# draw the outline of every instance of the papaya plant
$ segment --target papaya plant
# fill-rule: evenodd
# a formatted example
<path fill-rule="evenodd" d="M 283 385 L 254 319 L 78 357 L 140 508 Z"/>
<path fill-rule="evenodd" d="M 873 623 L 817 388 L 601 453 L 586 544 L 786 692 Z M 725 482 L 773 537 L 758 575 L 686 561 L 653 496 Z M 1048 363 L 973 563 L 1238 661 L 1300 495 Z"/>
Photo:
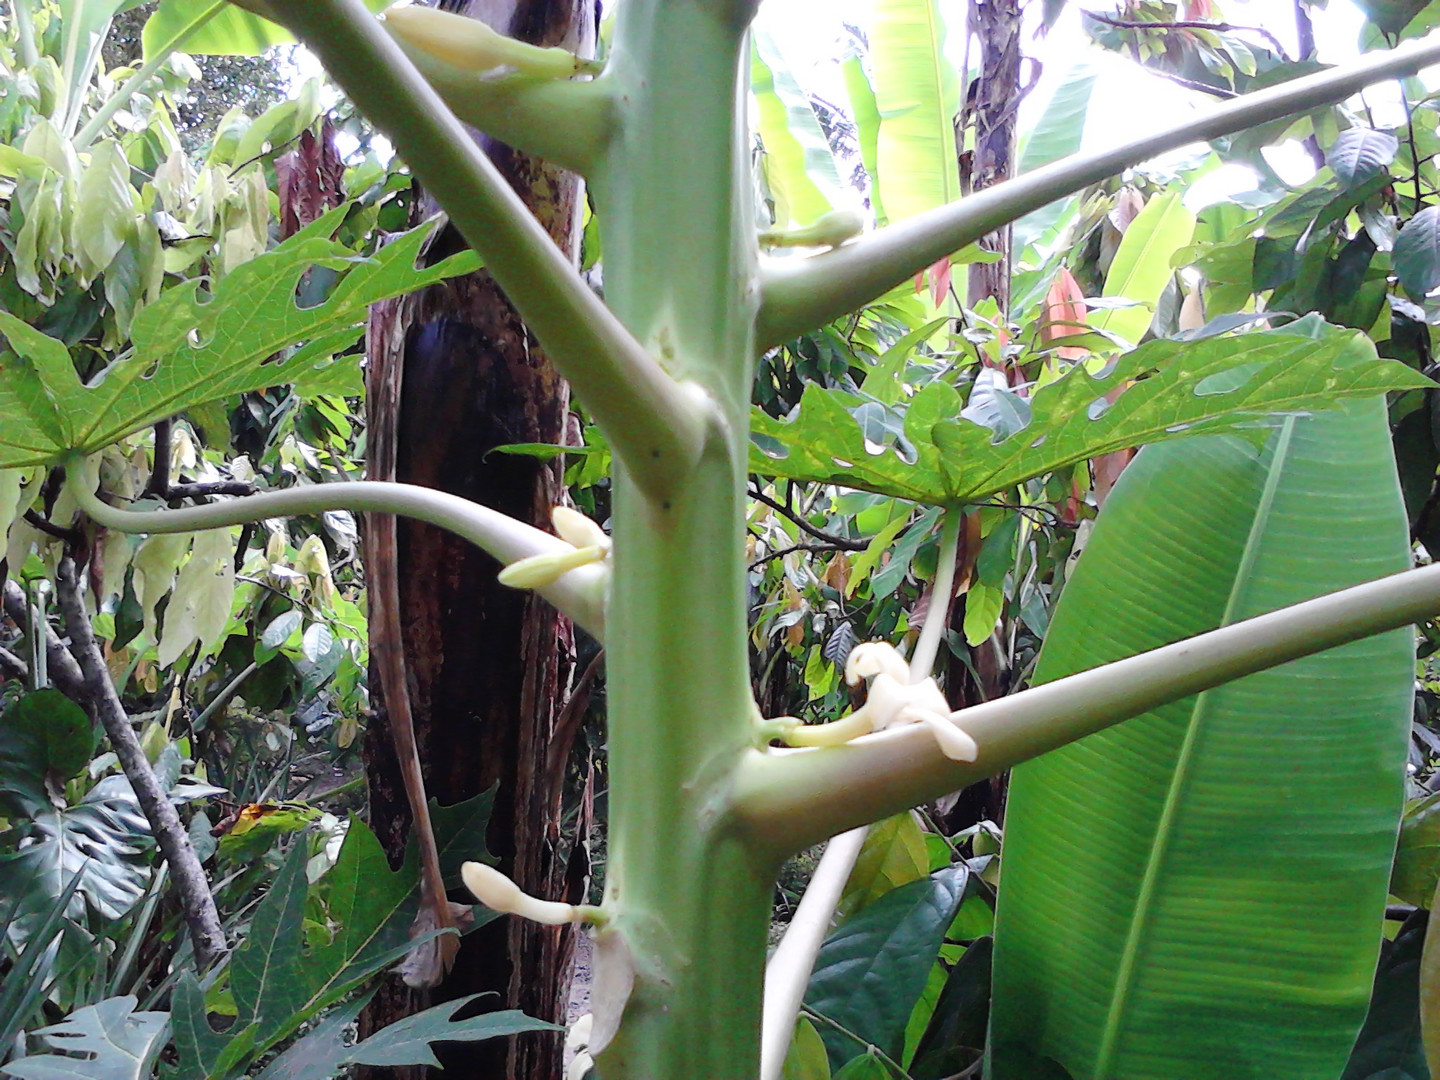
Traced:
<path fill-rule="evenodd" d="M 1283 1074 L 1328 1077 L 1339 1068 L 1360 1023 L 1375 959 L 1400 791 L 1413 655 L 1400 627 L 1440 610 L 1440 571 L 1408 570 L 1403 518 L 1379 395 L 1430 385 L 1408 366 L 1379 359 L 1369 339 L 1311 316 L 1284 328 L 1142 344 L 1118 330 L 1096 347 L 1097 361 L 1064 366 L 1010 419 L 940 378 L 908 396 L 895 440 L 875 453 L 840 390 L 807 391 L 793 419 L 751 418 L 750 391 L 758 353 L 874 300 L 993 230 L 1163 150 L 1314 108 L 1440 58 L 1430 40 L 1236 99 L 1198 119 L 1108 152 L 1060 161 L 908 218 L 887 198 L 892 225 L 864 234 L 849 217 L 795 222 L 801 230 L 758 232 L 745 101 L 752 0 L 626 0 L 604 66 L 503 40 L 467 21 L 408 6 L 377 19 L 360 0 L 248 0 L 229 25 L 254 41 L 270 38 L 269 17 L 301 38 L 401 152 L 513 300 L 603 432 L 615 460 L 613 536 L 571 511 L 557 510 L 555 537 L 451 496 L 384 482 L 315 485 L 174 510 L 114 506 L 93 454 L 168 413 L 208 400 L 211 378 L 264 386 L 264 362 L 210 347 L 226 310 L 177 300 L 153 351 L 117 357 L 102 378 L 83 381 L 63 343 L 7 317 L 0 469 L 63 465 L 76 507 L 107 529 L 165 536 L 332 508 L 410 515 L 467 536 L 507 564 L 502 581 L 538 591 L 606 642 L 609 682 L 610 851 L 603 899 L 591 907 L 526 896 L 494 872 L 470 863 L 465 884 L 495 911 L 592 927 L 598 963 L 587 1049 L 605 1080 L 749 1079 L 761 1068 L 762 1021 L 782 1057 L 815 956 L 802 942 L 763 977 L 771 881 L 786 855 L 1004 769 L 1031 762 L 998 913 L 991 1075 L 1137 1075 L 1127 1055 L 1166 1061 L 1158 1076 L 1214 1075 L 1209 1048 L 1244 1023 L 1285 1045 Z M 884 640 L 851 649 L 845 675 L 869 686 L 864 706 L 824 726 L 758 714 L 748 675 L 744 541 L 749 472 L 873 491 L 943 508 L 935 595 L 949 599 L 964 508 L 1057 468 L 1143 442 L 1158 442 L 1122 480 L 1056 620 L 1037 687 L 953 714 L 931 675 L 945 620 L 928 618 L 908 660 Z M 470 140 L 462 121 L 584 174 L 594 191 L 604 251 L 603 301 L 538 228 Z M 1143 793 L 1106 802 L 1093 828 L 1131 828 L 1141 870 L 1092 902 L 1108 920 L 1103 934 L 1069 937 L 1051 887 L 1079 838 L 1064 829 L 1091 773 Z M 1254 806 L 1245 794 L 1292 756 L 1296 738 L 1272 704 L 1294 698 L 1325 712 L 1326 728 L 1305 760 L 1343 780 L 1364 819 L 1297 820 L 1283 798 Z M 1208 846 L 1248 812 L 1246 911 L 1325 924 L 1261 956 L 1208 906 Z M 269 365 L 300 373 L 340 332 L 324 320 L 364 294 L 360 284 L 276 328 L 301 350 Z M 1136 621 L 1110 588 L 1120 565 L 1135 564 L 1127 591 L 1177 596 L 1169 616 Z M 288 255 L 339 264 L 321 222 Z M 1194 512 L 1175 523 L 1147 502 L 1147 485 Z M 1312 515 L 1346 521 L 1312 552 Z M 1180 1008 L 1203 1011 L 1203 1030 L 1173 1031 Z M 1069 762 L 1071 793 L 1046 778 Z M 1290 878 L 1268 876 L 1276 858 L 1294 860 Z M 1200 576 L 1208 588 L 1180 593 L 1174 582 Z M 293 291 L 298 263 L 272 288 Z M 1323 985 L 1305 982 L 1323 957 Z"/>

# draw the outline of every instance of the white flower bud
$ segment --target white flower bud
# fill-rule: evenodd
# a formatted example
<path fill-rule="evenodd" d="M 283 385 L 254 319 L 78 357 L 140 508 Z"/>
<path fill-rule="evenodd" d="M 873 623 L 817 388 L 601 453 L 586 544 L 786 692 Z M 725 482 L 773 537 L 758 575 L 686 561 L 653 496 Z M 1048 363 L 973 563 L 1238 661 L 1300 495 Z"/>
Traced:
<path fill-rule="evenodd" d="M 583 921 L 583 915 L 574 905 L 538 899 L 526 893 L 509 877 L 492 867 L 477 862 L 467 862 L 462 865 L 462 878 L 467 889 L 483 904 L 495 911 L 513 914 L 547 925 L 562 925 Z"/>

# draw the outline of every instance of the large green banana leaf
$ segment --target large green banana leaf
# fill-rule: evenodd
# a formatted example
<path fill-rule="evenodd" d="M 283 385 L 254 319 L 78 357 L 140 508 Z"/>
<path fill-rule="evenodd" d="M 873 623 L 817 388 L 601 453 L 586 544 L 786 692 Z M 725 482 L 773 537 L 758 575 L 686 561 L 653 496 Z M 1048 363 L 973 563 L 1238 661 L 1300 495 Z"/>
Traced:
<path fill-rule="evenodd" d="M 765 175 L 776 209 L 775 226 L 808 226 L 842 202 L 843 187 L 831 149 L 806 92 L 798 82 L 778 40 L 762 27 L 755 27 L 751 36 L 751 87 L 757 104 L 758 128 L 765 152 Z"/>
<path fill-rule="evenodd" d="M 1079 1080 L 1336 1080 L 1364 1016 L 1378 949 L 1390 864 L 1400 812 L 1413 679 L 1413 637 L 1398 631 L 1288 664 L 1147 714 L 1015 769 L 1007 816 L 997 922 L 992 1023 L 992 1080 L 1028 1080 L 1056 1061 Z M 1036 677 L 1043 682 L 1349 585 L 1402 570 L 1409 562 L 1406 524 L 1381 400 L 1369 399 L 1308 418 L 1290 418 L 1263 449 L 1228 435 L 1151 446 L 1140 454 L 1115 489 L 1058 607 Z"/>
<path fill-rule="evenodd" d="M 877 171 L 873 178 L 890 221 L 898 220 L 954 200 L 960 195 L 953 125 L 959 107 L 960 79 L 944 55 L 945 28 L 937 0 L 873 0 L 869 35 L 872 84 L 880 119 L 877 150 Z"/>

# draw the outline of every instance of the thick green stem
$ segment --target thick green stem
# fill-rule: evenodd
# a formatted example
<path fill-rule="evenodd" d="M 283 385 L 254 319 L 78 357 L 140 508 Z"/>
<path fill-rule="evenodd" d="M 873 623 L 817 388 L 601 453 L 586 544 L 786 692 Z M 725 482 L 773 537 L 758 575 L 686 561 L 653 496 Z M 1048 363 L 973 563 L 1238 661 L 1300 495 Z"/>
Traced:
<path fill-rule="evenodd" d="M 638 484 L 651 496 L 662 500 L 684 481 L 700 450 L 709 403 L 679 383 L 626 330 L 573 267 L 434 90 L 359 0 L 276 0 L 271 6 L 324 62 L 328 70 L 373 122 L 388 134 L 420 180 L 441 203 L 466 241 L 487 260 L 487 266 L 556 366 L 571 383 Z M 585 86 L 597 94 L 606 93 L 598 80 Z"/>
<path fill-rule="evenodd" d="M 1330 594 L 952 714 L 959 726 L 974 738 L 980 750 L 975 762 L 957 763 L 941 754 L 931 733 L 922 724 L 892 729 L 835 748 L 754 752 L 741 772 L 736 797 L 756 836 L 777 847 L 777 857 L 799 850 L 839 830 L 881 818 L 979 780 L 1159 706 L 1276 665 L 1424 619 L 1440 611 L 1440 563 Z"/>
<path fill-rule="evenodd" d="M 1194 141 L 1217 138 L 1286 116 L 1341 101 L 1368 85 L 1440 62 L 1440 34 L 1375 55 L 1343 68 L 1322 72 L 1229 101 L 1196 119 L 1103 152 L 1067 158 L 946 205 L 889 226 L 829 252 L 804 259 L 775 260 L 765 267 L 764 298 L 758 340 L 762 347 L 779 343 L 865 305 L 936 261 L 1025 214 L 1155 156 Z"/>
<path fill-rule="evenodd" d="M 690 479 L 667 503 L 643 499 L 625 474 L 616 477 L 615 564 L 607 657 L 611 786 L 606 901 L 615 921 L 602 937 L 624 945 L 602 950 L 596 973 L 602 985 L 624 985 L 614 972 L 632 969 L 634 984 L 617 1034 L 595 1056 L 605 1080 L 754 1080 L 759 1058 L 760 996 L 774 864 L 735 829 L 728 811 L 734 768 L 759 741 L 747 670 L 744 527 L 756 248 L 744 118 L 743 23 L 730 3 L 629 0 L 621 7 L 607 74 L 623 110 L 606 166 L 591 177 L 604 235 L 606 299 L 626 325 L 676 376 L 700 383 L 720 408 Z M 596 1028 L 609 1028 L 618 1000 L 597 1003 Z"/>
<path fill-rule="evenodd" d="M 279 517 L 321 513 L 331 510 L 390 513 L 425 521 L 467 539 L 506 564 L 538 554 L 561 554 L 574 550 L 564 541 L 490 509 L 451 494 L 407 484 L 373 481 L 324 484 L 293 488 L 177 510 L 134 511 L 115 508 L 96 498 L 94 470 L 74 461 L 68 473 L 69 486 L 80 508 L 97 523 L 121 532 L 150 534 L 192 532 Z M 594 564 L 570 570 L 552 584 L 536 590 L 557 608 L 603 639 L 605 622 L 604 601 L 606 570 Z"/>

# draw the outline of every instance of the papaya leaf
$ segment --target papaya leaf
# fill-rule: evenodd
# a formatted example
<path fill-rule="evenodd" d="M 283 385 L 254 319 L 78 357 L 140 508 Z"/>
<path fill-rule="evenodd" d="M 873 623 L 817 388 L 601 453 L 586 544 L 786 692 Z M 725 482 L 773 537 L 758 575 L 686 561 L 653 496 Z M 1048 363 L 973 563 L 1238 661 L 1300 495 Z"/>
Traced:
<path fill-rule="evenodd" d="M 536 1019 L 514 1010 L 484 1014 L 457 1021 L 453 1019 L 454 1014 L 485 994 L 472 994 L 425 1010 L 389 1025 L 348 1050 L 344 1062 L 385 1067 L 416 1065 L 441 1066 L 430 1047 L 432 1043 L 448 1041 L 475 1041 L 524 1032 L 562 1030 L 559 1026 Z"/>
<path fill-rule="evenodd" d="M 1188 343 L 1156 339 L 1120 357 L 1096 377 L 1078 366 L 1032 395 L 1029 423 L 1008 436 L 965 418 L 959 393 L 946 382 L 929 383 L 911 398 L 904 420 L 906 447 L 873 451 L 852 412 L 863 403 L 855 394 L 811 384 L 791 420 L 777 420 L 754 409 L 751 470 L 766 476 L 838 485 L 933 504 L 973 501 L 1010 488 L 1019 482 L 1101 454 L 1180 436 L 1254 427 L 1266 414 L 1326 409 L 1350 398 L 1432 384 L 1404 364 L 1377 358 L 1373 344 L 1361 334 L 1332 327 L 1309 315 L 1284 329 L 1216 337 Z"/>
<path fill-rule="evenodd" d="M 169 290 L 135 317 L 131 332 L 133 347 L 87 384 L 81 382 L 65 346 L 7 313 L 0 313 L 0 392 L 0 413 L 6 420 L 0 435 L 0 468 L 56 463 L 73 451 L 92 453 L 162 418 L 231 395 L 323 375 L 361 335 L 370 304 L 476 268 L 474 254 L 463 253 L 421 270 L 415 264 L 433 225 L 413 230 L 368 258 L 332 238 L 347 212 L 343 207 L 330 212 L 271 251 L 245 263 L 220 280 L 212 295 L 202 297 L 200 281 L 190 281 Z M 342 273 L 326 300 L 304 308 L 296 304 L 296 290 L 306 270 L 323 265 Z"/>
<path fill-rule="evenodd" d="M 59 1023 L 36 1032 L 56 1053 L 35 1054 L 8 1062 L 4 1067 L 6 1074 L 21 1080 L 141 1080 L 151 1074 L 154 1059 L 163 1045 L 167 1016 L 164 1012 L 135 1011 L 137 1000 L 132 994 L 108 999 L 77 1009 Z"/>

